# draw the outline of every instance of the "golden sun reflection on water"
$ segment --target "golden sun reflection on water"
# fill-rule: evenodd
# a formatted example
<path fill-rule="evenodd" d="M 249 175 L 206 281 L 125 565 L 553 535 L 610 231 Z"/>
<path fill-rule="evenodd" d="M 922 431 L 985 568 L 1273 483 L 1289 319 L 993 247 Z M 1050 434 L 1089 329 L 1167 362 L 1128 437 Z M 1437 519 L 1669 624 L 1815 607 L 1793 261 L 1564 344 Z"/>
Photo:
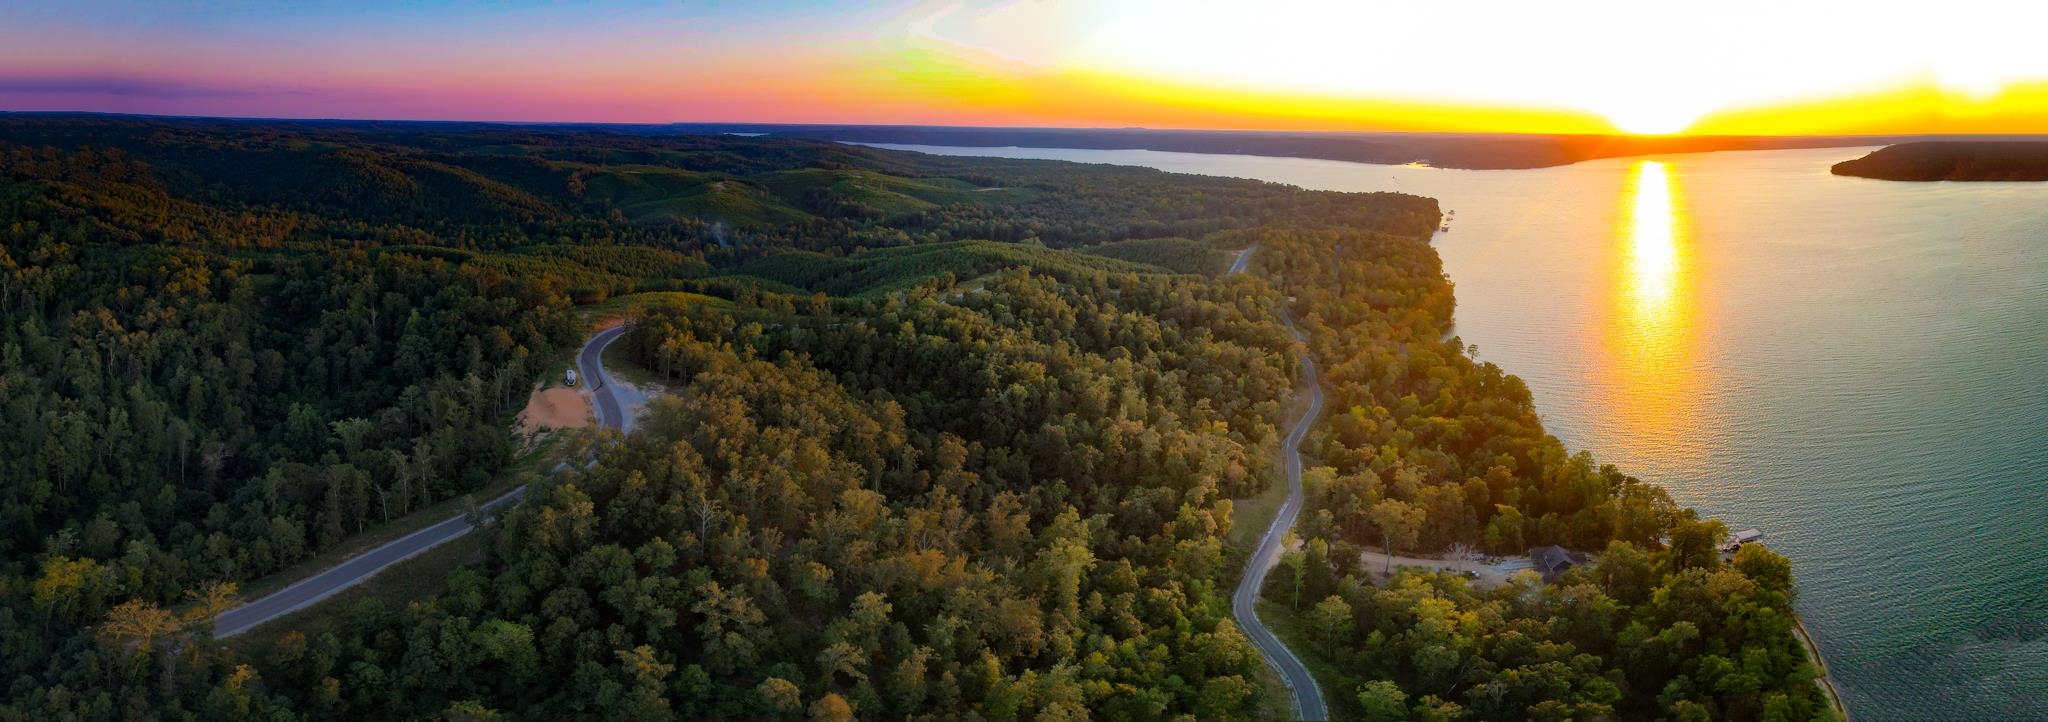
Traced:
<path fill-rule="evenodd" d="M 1695 297 L 1693 243 L 1680 188 L 1665 162 L 1644 160 L 1633 165 L 1623 191 L 1614 234 L 1618 247 L 1614 289 L 1610 300 L 1606 355 L 1610 366 L 1603 375 L 1612 394 L 1606 404 L 1620 433 L 1601 437 L 1634 439 L 1636 447 L 1627 454 L 1654 467 L 1697 465 L 1702 449 L 1695 435 L 1700 418 L 1698 393 L 1704 388 L 1697 359 L 1697 301 Z"/>
<path fill-rule="evenodd" d="M 1678 223 L 1668 171 L 1664 163 L 1645 160 L 1637 165 L 1629 225 L 1627 230 L 1629 283 L 1626 290 L 1631 307 L 1632 320 L 1647 330 L 1667 330 L 1676 311 L 1672 296 L 1679 272 Z"/>

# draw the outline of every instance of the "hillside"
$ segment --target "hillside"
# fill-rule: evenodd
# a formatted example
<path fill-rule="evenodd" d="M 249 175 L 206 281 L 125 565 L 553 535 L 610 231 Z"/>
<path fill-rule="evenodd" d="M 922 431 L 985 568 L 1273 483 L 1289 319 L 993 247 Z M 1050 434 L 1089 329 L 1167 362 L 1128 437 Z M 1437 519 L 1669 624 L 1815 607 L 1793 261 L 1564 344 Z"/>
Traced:
<path fill-rule="evenodd" d="M 806 251 L 772 255 L 737 266 L 734 273 L 837 296 L 875 297 L 942 280 L 945 285 L 977 278 L 1007 268 L 1021 267 L 1071 282 L 1117 273 L 1163 274 L 1169 271 L 1159 266 L 1075 253 L 1065 253 L 1038 246 L 972 241 L 958 241 L 865 251 L 841 258 Z"/>
<path fill-rule="evenodd" d="M 1234 618 L 1230 595 L 1248 556 L 1232 529 L 1267 527 L 1254 501 L 1280 482 L 1281 419 L 1297 411 L 1304 353 L 1322 368 L 1331 411 L 1307 433 L 1300 546 L 1268 579 L 1263 606 L 1289 628 L 1318 630 L 1314 650 L 1333 711 L 1394 719 L 1812 719 L 1813 671 L 1791 634 L 1791 561 L 1756 547 L 1725 563 L 1712 549 L 1722 530 L 1650 485 L 1568 449 L 1545 430 L 1526 386 L 1451 336 L 1455 298 L 1429 237 L 1440 220 L 1436 201 L 1404 194 L 1312 192 L 1284 185 L 1088 164 L 926 156 L 797 139 L 643 135 L 588 128 L 0 116 L 0 309 L 0 540 L 0 719 L 1263 719 L 1287 698 Z M 246 586 L 282 589 L 297 568 L 508 483 L 528 450 L 510 427 L 537 383 L 556 378 L 597 319 L 633 317 L 610 354 L 668 392 L 620 439 L 572 435 L 534 468 L 555 468 L 436 568 L 291 617 L 225 645 L 210 621 Z M 1550 584 L 1529 576 L 1486 590 L 1450 573 L 1377 575 L 1357 563 L 1368 543 L 1420 554 L 1467 548 L 1508 556 L 1551 543 L 1601 555 Z M 1225 250 L 1256 247 L 1248 273 L 1217 275 Z"/>
<path fill-rule="evenodd" d="M 1982 182 L 2017 181 L 2048 181 L 2048 142 L 2024 141 L 1930 141 L 1898 144 L 1879 149 L 1859 158 L 1834 164 L 1832 174 L 1896 181 L 1959 181 Z"/>
<path fill-rule="evenodd" d="M 1151 238 L 1120 241 L 1079 248 L 1082 253 L 1153 265 L 1184 273 L 1219 275 L 1228 269 L 1235 257 L 1234 253 L 1203 243 L 1183 238 Z"/>

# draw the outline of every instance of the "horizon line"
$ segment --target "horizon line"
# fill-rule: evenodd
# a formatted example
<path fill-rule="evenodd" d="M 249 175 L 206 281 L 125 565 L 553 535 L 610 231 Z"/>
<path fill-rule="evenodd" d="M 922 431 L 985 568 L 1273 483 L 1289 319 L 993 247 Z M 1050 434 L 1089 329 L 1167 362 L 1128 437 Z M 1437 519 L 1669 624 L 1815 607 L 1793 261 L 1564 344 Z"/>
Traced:
<path fill-rule="evenodd" d="M 26 110 L 0 109 L 0 116 L 85 116 L 117 118 L 251 122 L 474 124 L 506 126 L 559 127 L 568 126 L 611 127 L 739 126 L 793 128 L 926 128 L 1027 131 L 1236 133 L 1269 135 L 1382 136 L 1406 135 L 1493 136 L 1572 138 L 1688 139 L 1783 139 L 1806 138 L 1852 139 L 1937 138 L 2048 138 L 2048 130 L 2030 133 L 1696 134 L 1684 132 L 1666 134 L 1608 133 L 1554 133 L 1513 131 L 1407 130 L 1337 130 L 1205 127 L 988 125 L 893 123 L 687 120 L 651 121 L 530 120 L 303 116 L 254 116 L 139 113 L 83 110 Z"/>

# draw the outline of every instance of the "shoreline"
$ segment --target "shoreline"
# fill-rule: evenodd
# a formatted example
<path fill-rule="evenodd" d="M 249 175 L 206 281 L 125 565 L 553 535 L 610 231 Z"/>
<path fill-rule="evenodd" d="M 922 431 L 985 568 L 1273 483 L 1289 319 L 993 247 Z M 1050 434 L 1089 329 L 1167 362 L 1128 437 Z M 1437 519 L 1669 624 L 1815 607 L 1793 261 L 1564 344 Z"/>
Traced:
<path fill-rule="evenodd" d="M 1795 611 L 1793 615 L 1794 631 L 1800 640 L 1809 659 L 1820 672 L 1815 681 L 1825 694 L 1832 710 L 1838 718 L 1846 722 L 1851 718 L 1832 679 L 1831 674 L 1817 644 L 1809 631 L 1805 626 L 1802 617 Z"/>

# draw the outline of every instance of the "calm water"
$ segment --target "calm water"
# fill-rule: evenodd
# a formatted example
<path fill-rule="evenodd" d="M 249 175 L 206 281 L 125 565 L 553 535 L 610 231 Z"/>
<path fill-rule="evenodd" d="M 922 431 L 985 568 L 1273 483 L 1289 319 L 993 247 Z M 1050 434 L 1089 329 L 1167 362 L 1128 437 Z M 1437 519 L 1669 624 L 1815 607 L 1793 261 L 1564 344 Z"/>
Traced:
<path fill-rule="evenodd" d="M 1801 590 L 1798 606 L 1822 648 L 1848 706 L 1859 719 L 2048 719 L 2048 431 L 2048 184 L 1916 184 L 1833 177 L 1826 168 L 1867 148 L 1748 152 L 1619 159 L 1530 171 L 1461 171 L 1308 160 L 1130 151 L 886 146 L 928 152 L 1118 163 L 1348 191 L 1396 190 L 1439 198 L 1456 218 L 1435 242 L 1457 287 L 1459 336 L 1530 385 L 1550 431 L 1738 528 L 1760 527 L 1773 548 L 1794 558 Z"/>

